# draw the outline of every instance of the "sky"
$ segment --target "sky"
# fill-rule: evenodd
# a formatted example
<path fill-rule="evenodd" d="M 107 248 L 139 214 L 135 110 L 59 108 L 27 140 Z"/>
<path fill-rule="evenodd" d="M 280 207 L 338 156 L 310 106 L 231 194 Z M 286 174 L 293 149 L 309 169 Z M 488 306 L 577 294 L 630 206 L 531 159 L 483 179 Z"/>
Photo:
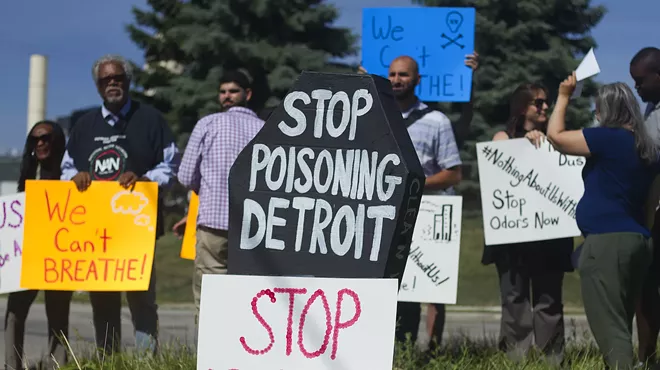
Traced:
<path fill-rule="evenodd" d="M 142 53 L 130 39 L 124 27 L 134 20 L 130 9 L 134 6 L 146 9 L 146 0 L 116 0 L 112 1 L 86 0 L 21 0 L 17 1 L 3 1 L 0 13 L 0 68 L 3 72 L 0 84 L 0 126 L 3 130 L 0 140 L 0 153 L 5 153 L 11 149 L 22 148 L 26 134 L 29 64 L 30 54 L 44 54 L 48 59 L 46 118 L 53 119 L 70 114 L 75 109 L 101 104 L 91 76 L 91 66 L 98 57 L 110 53 L 120 54 L 140 64 L 143 60 Z M 660 11 L 660 0 L 591 0 L 594 5 L 604 4 L 610 11 L 592 32 L 599 46 L 594 50 L 602 72 L 594 78 L 603 83 L 622 81 L 634 86 L 628 72 L 629 59 L 640 49 L 647 46 L 660 46 L 655 22 Z M 411 6 L 410 0 L 328 0 L 339 8 L 341 14 L 335 25 L 351 28 L 356 35 L 361 33 L 361 9 L 367 7 Z M 349 60 L 360 61 L 360 55 Z"/>

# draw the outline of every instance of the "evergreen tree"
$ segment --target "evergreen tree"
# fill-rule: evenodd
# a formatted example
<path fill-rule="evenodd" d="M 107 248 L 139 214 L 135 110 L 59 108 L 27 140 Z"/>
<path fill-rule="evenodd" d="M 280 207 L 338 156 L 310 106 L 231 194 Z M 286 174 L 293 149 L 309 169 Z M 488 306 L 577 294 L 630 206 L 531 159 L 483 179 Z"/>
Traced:
<path fill-rule="evenodd" d="M 591 0 L 413 0 L 414 3 L 430 6 L 455 7 L 474 7 L 476 11 L 475 47 L 480 55 L 480 66 L 475 75 L 475 111 L 470 139 L 466 143 L 462 156 L 465 164 L 463 184 L 459 187 L 463 194 L 476 201 L 469 208 L 480 207 L 478 188 L 478 173 L 475 148 L 477 142 L 490 141 L 495 132 L 503 129 L 509 113 L 509 99 L 514 89 L 520 84 L 526 82 L 541 82 L 549 89 L 551 102 L 555 100 L 558 86 L 577 66 L 582 58 L 596 43 L 589 33 L 605 15 L 605 8 L 601 6 L 591 6 Z M 582 97 L 571 102 L 566 123 L 573 128 L 583 127 L 593 121 L 590 98 L 595 94 L 597 86 L 596 82 L 588 81 L 584 87 Z M 460 108 L 459 104 L 441 105 L 452 119 L 456 119 Z"/>
<path fill-rule="evenodd" d="M 149 101 L 168 114 L 168 118 L 177 134 L 189 133 L 200 116 L 219 111 L 218 82 L 225 69 L 245 68 L 254 85 L 253 100 L 250 107 L 258 112 L 261 108 L 278 104 L 302 70 L 327 71 L 347 71 L 346 67 L 328 62 L 333 58 L 341 58 L 354 53 L 355 37 L 346 29 L 330 26 L 339 15 L 335 7 L 320 0 L 149 0 L 150 10 L 133 9 L 136 24 L 127 26 L 131 39 L 144 50 L 149 71 L 136 74 L 136 83 L 140 89 L 134 92 L 135 96 Z"/>
<path fill-rule="evenodd" d="M 136 86 L 132 93 L 135 98 L 152 104 L 163 112 L 178 138 L 179 149 L 184 150 L 189 135 L 198 119 L 205 115 L 219 111 L 218 82 L 224 70 L 243 68 L 253 82 L 253 98 L 249 107 L 259 114 L 264 106 L 272 107 L 279 103 L 302 70 L 337 72 L 347 72 L 350 68 L 330 60 L 354 54 L 355 37 L 348 30 L 331 26 L 338 16 L 338 10 L 321 0 L 148 0 L 149 10 L 133 8 L 134 24 L 126 26 L 130 37 L 144 52 L 146 67 L 136 66 L 134 81 Z M 170 210 L 166 224 L 168 228 L 176 221 L 187 202 L 185 189 L 177 183 L 166 198 L 166 207 Z"/>

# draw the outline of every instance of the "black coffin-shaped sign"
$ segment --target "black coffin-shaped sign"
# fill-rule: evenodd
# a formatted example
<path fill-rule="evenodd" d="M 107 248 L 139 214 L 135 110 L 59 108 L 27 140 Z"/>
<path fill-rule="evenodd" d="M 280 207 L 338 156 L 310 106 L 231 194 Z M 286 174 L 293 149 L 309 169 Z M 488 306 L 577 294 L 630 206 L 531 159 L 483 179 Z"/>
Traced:
<path fill-rule="evenodd" d="M 368 75 L 303 72 L 285 98 L 269 117 L 263 128 L 242 151 L 230 170 L 229 183 L 230 207 L 228 273 L 244 275 L 336 277 L 348 278 L 401 278 L 405 267 L 425 180 L 421 166 L 393 95 L 390 82 L 378 76 Z"/>

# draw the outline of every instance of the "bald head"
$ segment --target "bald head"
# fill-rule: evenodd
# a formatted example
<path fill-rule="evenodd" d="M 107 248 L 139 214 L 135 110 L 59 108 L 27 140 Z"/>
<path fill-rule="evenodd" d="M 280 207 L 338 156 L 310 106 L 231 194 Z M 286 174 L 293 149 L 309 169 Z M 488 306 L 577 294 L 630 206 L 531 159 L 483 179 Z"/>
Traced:
<path fill-rule="evenodd" d="M 648 47 L 639 51 L 632 59 L 630 65 L 630 72 L 631 76 L 635 82 L 635 86 L 638 93 L 644 102 L 656 103 L 660 102 L 660 49 L 653 47 Z"/>
<path fill-rule="evenodd" d="M 412 58 L 408 56 L 399 56 L 391 62 L 388 73 L 388 77 L 392 85 L 396 98 L 402 100 L 411 99 L 414 95 L 414 91 L 420 80 L 418 63 Z"/>
<path fill-rule="evenodd" d="M 399 64 L 406 67 L 406 68 L 411 70 L 415 75 L 419 75 L 419 68 L 418 64 L 412 57 L 404 55 L 405 56 L 400 56 L 394 59 L 390 66 L 390 70 L 393 64 Z"/>

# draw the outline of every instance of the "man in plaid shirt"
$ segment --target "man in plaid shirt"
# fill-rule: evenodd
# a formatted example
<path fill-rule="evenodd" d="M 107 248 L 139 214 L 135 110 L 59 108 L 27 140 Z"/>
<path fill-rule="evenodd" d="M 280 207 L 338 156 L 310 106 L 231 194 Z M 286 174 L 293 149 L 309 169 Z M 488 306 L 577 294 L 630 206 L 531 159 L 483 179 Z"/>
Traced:
<path fill-rule="evenodd" d="M 227 274 L 228 240 L 228 226 L 229 206 L 228 179 L 230 168 L 243 148 L 253 139 L 263 126 L 264 122 L 251 110 L 246 106 L 252 95 L 251 84 L 247 76 L 237 70 L 224 75 L 220 82 L 219 97 L 223 112 L 208 115 L 198 121 L 191 135 L 183 156 L 178 175 L 180 183 L 199 195 L 199 211 L 197 220 L 196 243 L 196 254 L 194 263 L 193 292 L 197 311 L 196 322 L 199 313 L 202 274 Z"/>

